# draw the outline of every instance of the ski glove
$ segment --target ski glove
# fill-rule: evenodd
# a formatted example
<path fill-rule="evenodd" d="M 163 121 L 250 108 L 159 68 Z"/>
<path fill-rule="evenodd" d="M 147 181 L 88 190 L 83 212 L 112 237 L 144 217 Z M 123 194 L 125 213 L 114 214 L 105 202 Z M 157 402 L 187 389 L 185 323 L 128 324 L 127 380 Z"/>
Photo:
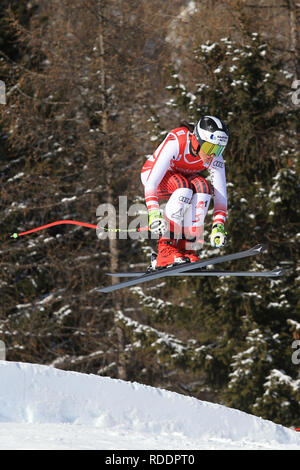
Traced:
<path fill-rule="evenodd" d="M 163 217 L 160 211 L 158 210 L 151 210 L 153 211 L 149 211 L 149 216 L 148 225 L 150 232 L 151 232 L 160 236 L 161 236 L 166 232 L 168 228 L 168 224 L 166 220 Z"/>
<path fill-rule="evenodd" d="M 225 232 L 224 227 L 222 224 L 214 224 L 213 227 L 212 231 L 210 235 L 210 242 L 212 247 L 216 247 L 219 248 L 225 246 L 227 242 L 227 232 Z"/>

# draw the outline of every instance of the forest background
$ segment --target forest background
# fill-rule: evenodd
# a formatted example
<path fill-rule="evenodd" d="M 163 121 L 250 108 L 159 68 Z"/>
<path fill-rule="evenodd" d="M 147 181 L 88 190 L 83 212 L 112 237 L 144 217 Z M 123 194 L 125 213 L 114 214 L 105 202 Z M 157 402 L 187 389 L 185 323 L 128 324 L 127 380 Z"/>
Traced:
<path fill-rule="evenodd" d="M 288 426 L 300 426 L 300 399 L 299 226 L 299 169 L 300 45 L 299 34 L 300 4 L 293 0 L 226 1 L 142 0 L 64 0 L 14 1 L 2 0 L 0 8 L 0 78 L 5 87 L 5 100 L 0 103 L 1 248 L 1 272 L 0 339 L 6 344 L 6 360 L 46 364 L 63 369 L 103 375 L 151 385 L 240 409 Z M 282 279 L 268 280 L 245 278 L 169 279 L 113 294 L 100 294 L 96 289 L 112 281 L 104 273 L 147 268 L 155 242 L 144 237 L 121 239 L 114 237 L 98 238 L 94 230 L 63 225 L 14 240 L 8 235 L 62 219 L 79 220 L 95 224 L 97 207 L 108 202 L 118 209 L 119 197 L 126 196 L 129 204 L 144 204 L 139 169 L 168 132 L 184 119 L 194 123 L 203 114 L 219 115 L 230 129 L 230 141 L 225 153 L 229 206 L 227 229 L 230 242 L 223 252 L 234 252 L 262 243 L 268 243 L 268 253 L 254 260 L 244 260 L 225 267 L 229 269 L 264 269 L 284 267 L 287 273 Z M 213 256 L 219 253 L 205 244 L 201 256 Z M 207 241 L 211 225 L 207 222 L 205 236 Z"/>

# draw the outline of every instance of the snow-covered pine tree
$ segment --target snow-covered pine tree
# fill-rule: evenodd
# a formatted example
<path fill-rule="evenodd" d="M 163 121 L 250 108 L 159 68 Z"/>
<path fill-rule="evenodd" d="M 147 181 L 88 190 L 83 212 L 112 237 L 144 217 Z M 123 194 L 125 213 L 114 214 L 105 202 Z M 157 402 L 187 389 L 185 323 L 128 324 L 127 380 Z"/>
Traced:
<path fill-rule="evenodd" d="M 300 379 L 292 379 L 290 375 L 285 374 L 282 370 L 275 369 L 271 369 L 264 382 L 264 391 L 254 404 L 252 408 L 254 414 L 267 418 L 277 423 L 295 428 L 299 428 L 300 405 Z"/>

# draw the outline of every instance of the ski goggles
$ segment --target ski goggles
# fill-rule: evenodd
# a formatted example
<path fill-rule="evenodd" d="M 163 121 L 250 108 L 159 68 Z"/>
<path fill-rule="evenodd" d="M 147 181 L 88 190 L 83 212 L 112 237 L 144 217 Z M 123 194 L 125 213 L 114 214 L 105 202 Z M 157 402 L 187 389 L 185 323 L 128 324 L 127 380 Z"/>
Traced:
<path fill-rule="evenodd" d="M 219 156 L 223 151 L 225 147 L 225 146 L 214 144 L 203 140 L 202 139 L 200 144 L 194 135 L 192 135 L 191 144 L 193 149 L 196 154 L 199 154 L 200 150 L 201 149 L 206 155 L 210 155 L 215 154 L 213 155 Z"/>

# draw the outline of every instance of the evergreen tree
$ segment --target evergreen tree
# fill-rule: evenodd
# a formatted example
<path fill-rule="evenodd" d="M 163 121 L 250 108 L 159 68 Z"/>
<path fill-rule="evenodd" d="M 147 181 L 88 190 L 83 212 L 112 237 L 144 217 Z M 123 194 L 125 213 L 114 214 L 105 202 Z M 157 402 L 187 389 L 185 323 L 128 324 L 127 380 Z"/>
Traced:
<path fill-rule="evenodd" d="M 290 376 L 277 369 L 271 369 L 269 375 L 266 376 L 264 386 L 264 391 L 253 405 L 253 410 L 254 414 L 261 415 L 279 424 L 299 428 L 300 398 L 300 379 L 293 380 Z"/>

